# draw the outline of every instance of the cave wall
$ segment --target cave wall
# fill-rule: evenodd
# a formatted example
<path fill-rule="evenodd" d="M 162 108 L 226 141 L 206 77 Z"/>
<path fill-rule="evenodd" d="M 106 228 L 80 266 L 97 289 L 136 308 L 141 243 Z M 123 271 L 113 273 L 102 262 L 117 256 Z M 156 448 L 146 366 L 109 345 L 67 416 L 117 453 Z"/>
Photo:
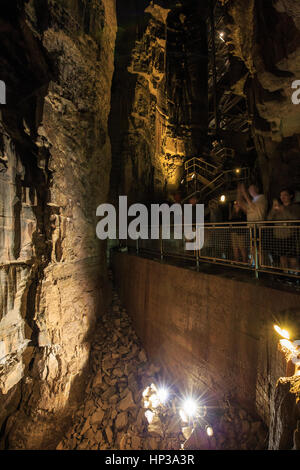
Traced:
<path fill-rule="evenodd" d="M 228 40 L 232 54 L 244 62 L 248 72 L 240 78 L 240 90 L 247 98 L 249 115 L 252 126 L 252 131 L 258 156 L 258 163 L 264 186 L 265 193 L 272 197 L 278 196 L 280 188 L 289 186 L 299 190 L 300 186 L 299 144 L 300 128 L 299 105 L 292 104 L 292 95 L 295 91 L 292 87 L 292 83 L 300 78 L 300 6 L 294 0 L 220 0 L 225 6 L 228 15 L 227 24 Z"/>
<path fill-rule="evenodd" d="M 15 2 L 1 2 L 0 37 L 2 48 L 0 56 L 2 78 L 7 86 L 7 105 L 1 105 L 0 144 L 0 241 L 0 300 L 2 309 L 0 320 L 0 422 L 2 445 L 11 448 L 54 448 L 66 426 L 71 415 L 81 397 L 88 366 L 90 338 L 97 316 L 101 315 L 110 299 L 110 289 L 106 273 L 105 246 L 95 237 L 96 207 L 107 199 L 111 161 L 111 151 L 107 128 L 110 105 L 110 91 L 114 65 L 113 56 L 116 31 L 116 12 L 114 0 L 53 0 L 25 1 L 19 0 Z"/>
<path fill-rule="evenodd" d="M 131 201 L 148 201 L 166 198 L 169 192 L 178 188 L 183 172 L 184 157 L 197 155 L 203 148 L 207 134 L 208 107 L 207 100 L 207 68 L 206 5 L 191 1 L 186 2 L 182 5 L 169 1 L 141 1 L 131 0 L 128 5 L 118 1 L 118 20 L 119 28 L 116 48 L 115 73 L 112 96 L 112 110 L 110 118 L 110 132 L 112 143 L 113 170 L 112 175 L 112 198 L 116 197 L 116 192 L 128 195 Z"/>

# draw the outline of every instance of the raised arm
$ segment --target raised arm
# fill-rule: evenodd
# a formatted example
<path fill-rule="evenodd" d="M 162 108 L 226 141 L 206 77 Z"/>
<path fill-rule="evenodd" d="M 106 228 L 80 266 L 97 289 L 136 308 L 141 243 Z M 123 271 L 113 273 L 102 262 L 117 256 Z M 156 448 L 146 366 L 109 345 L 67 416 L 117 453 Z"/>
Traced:
<path fill-rule="evenodd" d="M 242 210 L 246 213 L 247 213 L 247 203 L 245 201 L 243 192 L 244 188 L 240 183 L 237 188 L 237 200 Z"/>
<path fill-rule="evenodd" d="M 241 191 L 242 197 L 247 201 L 245 202 L 249 205 L 253 204 L 253 203 L 243 183 L 241 186 Z"/>

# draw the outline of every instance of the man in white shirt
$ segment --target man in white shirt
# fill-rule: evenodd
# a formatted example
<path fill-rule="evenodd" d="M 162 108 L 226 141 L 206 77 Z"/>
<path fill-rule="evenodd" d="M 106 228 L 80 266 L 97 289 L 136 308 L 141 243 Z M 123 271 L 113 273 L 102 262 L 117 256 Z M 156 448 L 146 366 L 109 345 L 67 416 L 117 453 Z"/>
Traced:
<path fill-rule="evenodd" d="M 265 220 L 266 216 L 267 208 L 267 201 L 264 195 L 259 193 L 259 189 L 257 185 L 251 184 L 248 189 L 248 193 L 243 183 L 238 186 L 238 190 L 237 199 L 242 209 L 246 214 L 248 223 L 261 221 Z M 251 257 L 250 264 L 251 266 L 255 266 L 256 262 L 256 247 L 252 246 L 250 249 L 250 253 Z"/>

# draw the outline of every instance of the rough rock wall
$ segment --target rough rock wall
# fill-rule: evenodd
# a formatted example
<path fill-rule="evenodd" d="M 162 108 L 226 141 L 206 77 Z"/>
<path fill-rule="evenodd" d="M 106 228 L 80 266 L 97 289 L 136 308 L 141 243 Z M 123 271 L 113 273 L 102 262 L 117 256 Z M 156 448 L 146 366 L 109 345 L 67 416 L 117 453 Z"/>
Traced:
<path fill-rule="evenodd" d="M 253 133 L 265 190 L 271 197 L 277 195 L 280 188 L 286 186 L 293 186 L 296 190 L 300 188 L 299 144 L 300 128 L 299 105 L 292 104 L 292 82 L 300 78 L 300 6 L 293 0 L 229 0 L 225 2 L 221 0 L 226 6 L 229 17 L 227 26 L 233 54 L 244 62 L 248 70 L 248 76 L 242 78 L 244 85 L 243 91 L 247 97 Z"/>
<path fill-rule="evenodd" d="M 84 386 L 84 373 L 88 365 L 91 332 L 97 316 L 101 314 L 110 298 L 110 290 L 106 274 L 105 248 L 95 236 L 96 207 L 106 200 L 109 186 L 111 155 L 107 126 L 109 111 L 116 23 L 115 0 L 54 0 L 19 1 L 3 4 L 0 22 L 1 50 L 1 78 L 7 85 L 7 105 L 1 107 L 0 148 L 0 238 L 1 242 L 0 287 L 0 425 L 2 432 L 2 444 L 11 448 L 54 448 L 66 426 L 69 417 L 81 396 Z"/>
<path fill-rule="evenodd" d="M 118 21 L 120 26 L 116 48 L 116 66 L 112 98 L 111 127 L 113 166 L 113 187 L 126 194 L 133 200 L 148 200 L 165 197 L 167 192 L 177 188 L 181 179 L 184 157 L 194 155 L 202 150 L 207 132 L 207 45 L 205 15 L 207 6 L 201 6 L 199 2 L 188 1 L 182 6 L 170 1 L 141 1 L 132 0 L 128 6 L 118 2 Z"/>
<path fill-rule="evenodd" d="M 295 360 L 293 361 L 292 357 L 295 353 L 278 344 L 278 349 L 285 358 L 286 370 L 285 376 L 281 376 L 277 382 L 272 399 L 270 427 L 269 440 L 269 450 L 300 450 L 300 386 L 299 365 L 295 365 Z M 298 351 L 298 363 L 299 361 L 299 349 Z"/>
<path fill-rule="evenodd" d="M 275 394 L 273 420 L 271 424 L 271 432 L 269 442 L 269 450 L 300 450 L 300 376 L 293 376 L 291 377 L 282 377 L 278 381 Z"/>

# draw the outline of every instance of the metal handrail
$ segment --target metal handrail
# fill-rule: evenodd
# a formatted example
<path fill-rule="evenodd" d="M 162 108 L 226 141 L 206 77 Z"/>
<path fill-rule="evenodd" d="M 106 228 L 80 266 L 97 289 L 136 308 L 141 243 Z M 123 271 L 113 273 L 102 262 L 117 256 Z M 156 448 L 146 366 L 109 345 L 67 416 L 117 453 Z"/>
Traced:
<path fill-rule="evenodd" d="M 198 194 L 207 197 L 218 190 L 224 185 L 229 182 L 236 181 L 234 182 L 241 181 L 246 181 L 249 177 L 249 167 L 244 167 L 239 169 L 239 173 L 235 170 L 224 170 L 217 176 L 212 180 L 199 189 L 195 188 L 193 194 L 200 193 Z M 183 202 L 188 199 L 193 195 L 190 194 L 184 198 Z M 194 180 L 196 185 L 197 178 L 195 173 L 195 178 Z M 212 176 L 208 169 L 209 176 Z M 230 175 L 236 178 L 230 178 Z M 187 178 L 188 174 L 186 177 Z"/>
<path fill-rule="evenodd" d="M 198 166 L 199 168 L 204 169 L 209 172 L 213 174 L 218 170 L 218 167 L 198 157 L 194 157 L 185 162 L 185 170 L 189 170 L 191 167 L 195 167 L 194 168 Z"/>
<path fill-rule="evenodd" d="M 213 180 L 206 186 L 200 190 L 200 192 L 204 192 L 208 187 L 209 186 L 214 185 L 218 179 L 220 179 L 226 175 L 229 174 L 233 174 L 237 176 L 240 174 L 235 172 L 237 171 L 235 170 L 227 170 L 223 171 Z M 240 171 L 243 172 L 245 171 L 243 170 L 250 170 L 247 168 L 241 168 Z M 246 178 L 249 176 L 247 172 L 247 176 L 244 177 Z"/>
<path fill-rule="evenodd" d="M 198 227 L 203 227 L 208 243 L 199 250 L 189 251 L 184 250 L 185 239 L 163 240 L 160 231 L 159 244 L 159 251 L 153 242 L 158 242 L 158 240 L 147 240 L 147 246 L 143 247 L 143 241 L 135 242 L 128 242 L 128 248 L 135 246 L 138 254 L 149 254 L 159 256 L 161 260 L 171 257 L 181 259 L 194 260 L 198 269 L 201 262 L 210 263 L 246 269 L 254 272 L 257 279 L 262 272 L 300 279 L 300 220 L 284 220 L 278 221 L 268 220 L 253 222 L 225 222 L 198 224 Z M 236 260 L 233 255 L 234 241 L 238 235 L 244 242 L 244 248 L 247 252 L 248 260 Z M 290 267 L 272 264 L 269 260 L 270 256 L 281 258 L 298 259 L 298 266 Z M 274 229 L 281 230 L 289 237 L 276 239 Z M 286 240 L 290 241 L 286 253 L 282 252 Z M 171 233 L 174 233 L 175 225 L 170 225 Z M 281 246 L 278 247 L 278 240 L 281 240 Z M 197 224 L 193 224 L 194 229 L 197 229 Z M 298 245 L 293 248 L 293 243 Z M 295 250 L 295 255 L 291 254 Z"/>

